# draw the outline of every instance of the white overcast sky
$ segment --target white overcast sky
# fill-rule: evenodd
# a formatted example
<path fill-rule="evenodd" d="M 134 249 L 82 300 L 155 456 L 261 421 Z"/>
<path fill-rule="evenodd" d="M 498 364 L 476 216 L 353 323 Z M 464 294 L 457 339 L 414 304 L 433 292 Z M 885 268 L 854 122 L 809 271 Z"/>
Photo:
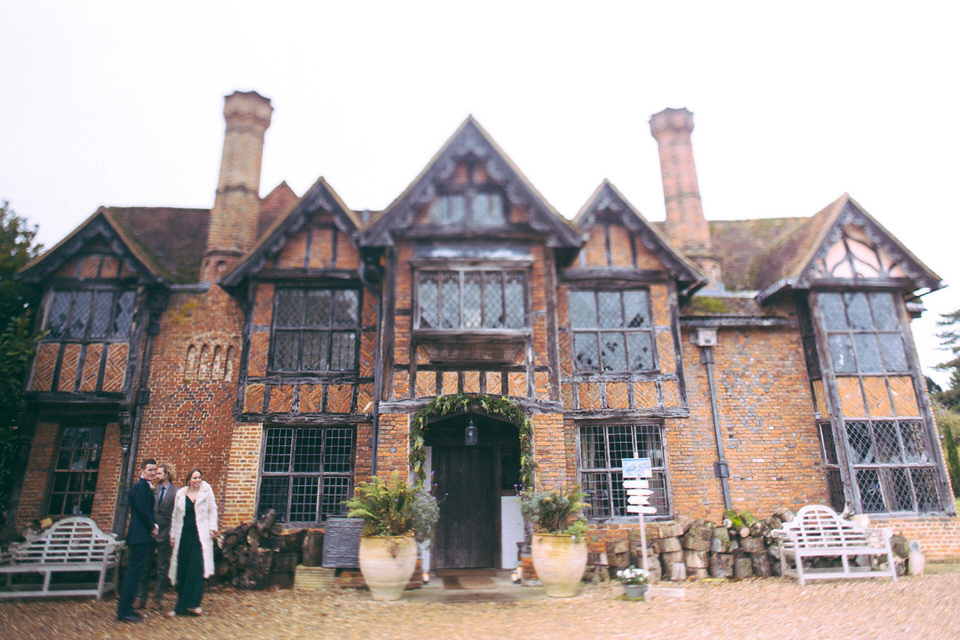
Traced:
<path fill-rule="evenodd" d="M 0 6 L 0 198 L 38 227 L 41 241 L 49 248 L 101 205 L 212 207 L 223 138 L 222 97 L 236 90 L 255 90 L 272 100 L 275 109 L 263 159 L 261 194 L 285 179 L 299 195 L 322 175 L 353 209 L 381 209 L 403 190 L 469 113 L 474 115 L 554 207 L 571 218 L 606 177 L 651 221 L 663 220 L 664 210 L 656 145 L 649 132 L 648 116 L 666 107 L 686 107 L 695 113 L 694 149 L 705 213 L 709 220 L 812 215 L 846 191 L 952 287 L 926 297 L 927 315 L 913 326 L 924 369 L 943 383 L 931 366 L 948 358 L 935 339 L 937 314 L 960 308 L 959 209 L 955 188 L 960 180 L 960 5 L 952 2 L 651 2 L 479 1 L 395 2 L 137 2 L 4 0 Z"/>

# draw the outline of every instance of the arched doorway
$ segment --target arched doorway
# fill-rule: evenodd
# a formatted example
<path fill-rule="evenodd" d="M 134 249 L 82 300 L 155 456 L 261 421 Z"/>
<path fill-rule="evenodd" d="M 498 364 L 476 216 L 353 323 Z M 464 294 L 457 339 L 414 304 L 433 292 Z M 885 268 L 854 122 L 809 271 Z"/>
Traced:
<path fill-rule="evenodd" d="M 509 505 L 520 481 L 520 447 L 518 430 L 515 425 L 492 416 L 474 413 L 441 416 L 429 423 L 424 432 L 424 443 L 429 449 L 429 458 L 440 506 L 440 518 L 437 524 L 431 558 L 432 569 L 493 568 L 504 566 L 504 558 L 512 563 L 516 549 L 503 549 L 504 504 Z M 467 442 L 467 428 L 473 426 L 477 435 L 473 443 Z"/>

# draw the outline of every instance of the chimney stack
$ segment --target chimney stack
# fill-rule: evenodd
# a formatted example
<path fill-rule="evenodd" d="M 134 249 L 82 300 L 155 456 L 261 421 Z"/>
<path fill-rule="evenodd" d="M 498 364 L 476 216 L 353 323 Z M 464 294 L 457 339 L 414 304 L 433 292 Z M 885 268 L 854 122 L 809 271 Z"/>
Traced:
<path fill-rule="evenodd" d="M 708 288 L 719 290 L 722 286 L 719 261 L 713 256 L 709 228 L 703 212 L 691 141 L 693 126 L 693 114 L 685 108 L 676 109 L 668 108 L 650 117 L 651 132 L 658 144 L 666 212 L 665 228 L 669 240 L 695 262 L 710 280 Z"/>
<path fill-rule="evenodd" d="M 222 276 L 256 241 L 260 206 L 259 189 L 261 165 L 265 131 L 269 126 L 273 109 L 269 100 L 255 92 L 237 92 L 225 97 L 224 113 L 226 127 L 219 178 L 214 206 L 211 211 L 206 250 L 201 268 L 200 282 L 211 282 Z"/>

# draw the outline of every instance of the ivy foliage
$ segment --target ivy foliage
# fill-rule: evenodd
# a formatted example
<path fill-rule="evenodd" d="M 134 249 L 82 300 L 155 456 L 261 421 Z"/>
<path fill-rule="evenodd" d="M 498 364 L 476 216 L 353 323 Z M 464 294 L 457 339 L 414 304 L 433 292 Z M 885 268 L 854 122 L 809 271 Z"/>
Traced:
<path fill-rule="evenodd" d="M 535 464 L 533 457 L 533 424 L 529 417 L 514 401 L 501 396 L 453 394 L 439 396 L 415 415 L 411 426 L 409 463 L 418 481 L 422 483 L 426 481 L 425 465 L 425 440 L 429 421 L 436 418 L 478 410 L 482 413 L 500 418 L 517 426 L 519 434 L 520 456 L 520 482 L 523 487 L 533 487 Z"/>
<path fill-rule="evenodd" d="M 43 246 L 35 243 L 36 227 L 30 227 L 25 219 L 19 217 L 4 200 L 0 205 L 0 527 L 5 522 L 14 465 L 19 451 L 20 437 L 16 417 L 22 394 L 22 385 L 28 364 L 36 345 L 32 329 L 34 311 L 39 301 L 39 294 L 36 288 L 18 281 L 14 277 L 18 270 L 39 254 Z"/>

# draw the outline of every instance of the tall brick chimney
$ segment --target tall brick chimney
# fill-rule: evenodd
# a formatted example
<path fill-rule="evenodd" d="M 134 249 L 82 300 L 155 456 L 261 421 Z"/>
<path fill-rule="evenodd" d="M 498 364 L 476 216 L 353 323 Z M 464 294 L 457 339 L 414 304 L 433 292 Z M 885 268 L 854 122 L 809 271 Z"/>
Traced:
<path fill-rule="evenodd" d="M 676 109 L 668 108 L 650 117 L 651 132 L 658 144 L 666 212 L 665 230 L 670 241 L 696 263 L 710 280 L 709 289 L 722 288 L 722 284 L 719 261 L 713 255 L 709 228 L 703 212 L 691 141 L 691 134 L 694 127 L 692 113 L 685 108 Z"/>
<path fill-rule="evenodd" d="M 219 178 L 214 206 L 211 211 L 206 250 L 201 267 L 200 282 L 216 281 L 244 253 L 251 248 L 256 240 L 259 211 L 259 185 L 265 131 L 269 126 L 273 109 L 268 99 L 253 91 L 237 92 L 225 97 L 224 115 L 226 127 Z"/>

